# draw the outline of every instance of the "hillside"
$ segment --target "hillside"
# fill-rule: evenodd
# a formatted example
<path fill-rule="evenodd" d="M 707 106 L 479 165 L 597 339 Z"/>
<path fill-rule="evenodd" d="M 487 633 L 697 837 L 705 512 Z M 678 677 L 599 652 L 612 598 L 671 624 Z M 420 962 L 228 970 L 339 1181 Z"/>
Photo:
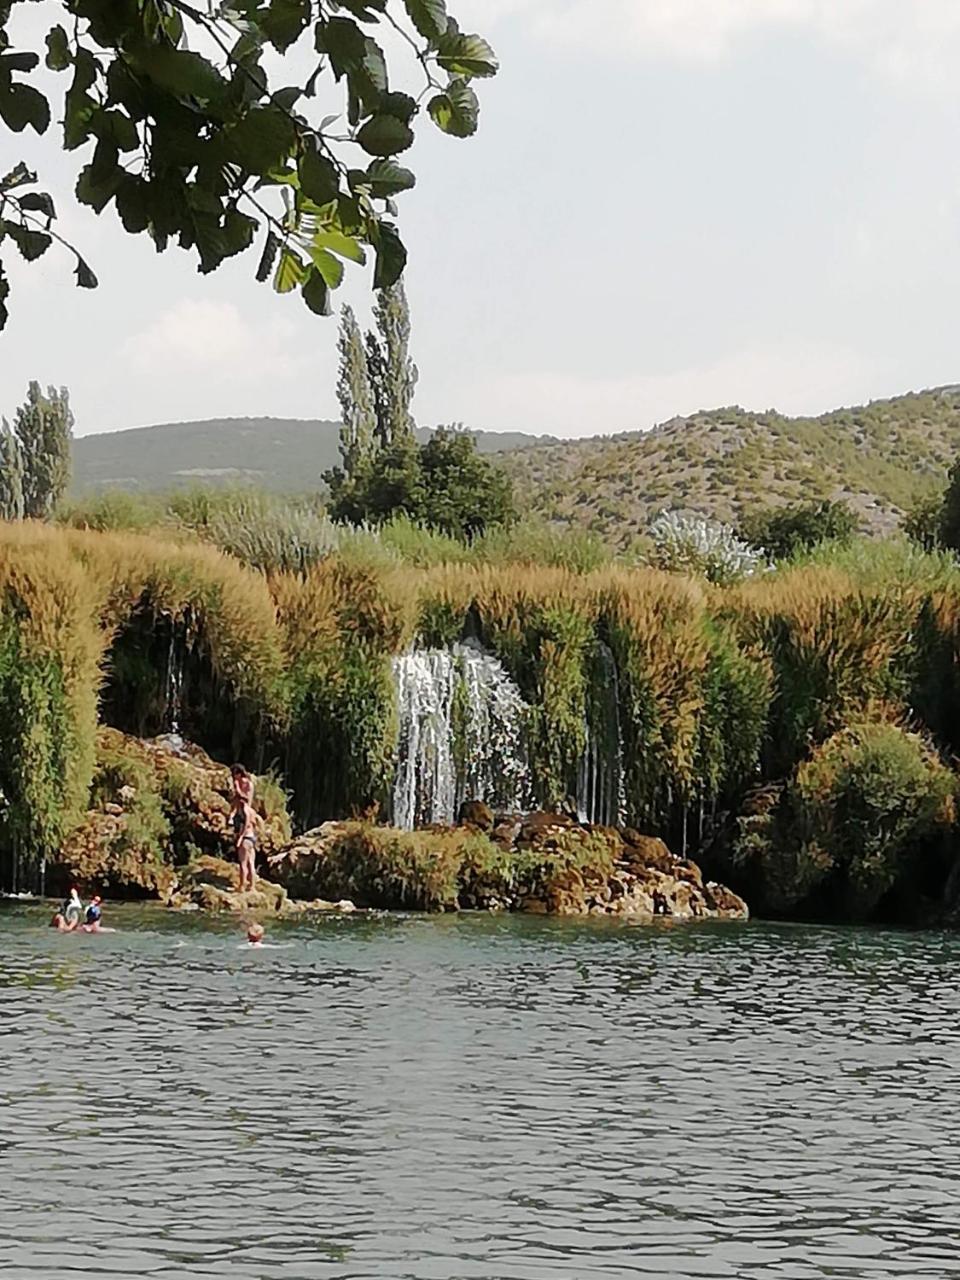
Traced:
<path fill-rule="evenodd" d="M 166 424 L 80 437 L 74 441 L 74 496 L 109 488 L 151 492 L 197 483 L 253 482 L 273 490 L 301 492 L 321 487 L 321 473 L 339 462 L 337 422 L 272 418 L 242 418 Z M 551 438 L 513 433 L 480 432 L 475 432 L 481 452 L 515 451 Z M 425 430 L 419 433 L 423 439 L 430 434 Z"/>
<path fill-rule="evenodd" d="M 589 527 L 617 546 L 627 545 L 664 508 L 691 510 L 731 523 L 747 508 L 822 497 L 844 499 L 861 514 L 865 529 L 879 532 L 893 528 L 904 508 L 943 482 L 946 469 L 960 451 L 960 386 L 951 386 L 831 412 L 816 418 L 788 418 L 775 412 L 751 413 L 734 406 L 670 420 L 651 431 L 536 446 L 506 458 L 524 506 L 550 518 Z"/>

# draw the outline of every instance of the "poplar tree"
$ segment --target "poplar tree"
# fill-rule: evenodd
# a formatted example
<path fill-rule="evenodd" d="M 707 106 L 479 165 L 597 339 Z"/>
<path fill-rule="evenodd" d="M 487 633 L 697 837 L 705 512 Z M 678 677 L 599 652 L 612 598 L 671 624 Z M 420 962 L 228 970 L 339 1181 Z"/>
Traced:
<path fill-rule="evenodd" d="M 7 420 L 3 418 L 0 422 L 0 519 L 9 520 L 18 520 L 24 517 L 23 470 L 21 450 Z"/>
<path fill-rule="evenodd" d="M 378 291 L 374 309 L 376 332 L 368 332 L 366 341 L 367 365 L 376 408 L 378 441 L 381 449 L 413 440 L 414 422 L 410 408 L 418 379 L 418 371 L 409 354 L 409 344 L 411 329 L 409 307 L 402 280 L 395 285 Z"/>
<path fill-rule="evenodd" d="M 342 310 L 338 347 L 340 358 L 337 392 L 341 410 L 340 447 L 344 474 L 352 478 L 372 456 L 377 420 L 374 397 L 361 333 L 352 308 L 345 305 Z"/>
<path fill-rule="evenodd" d="M 23 515 L 28 518 L 41 519 L 49 518 L 66 491 L 70 479 L 71 463 L 70 452 L 73 421 L 67 390 L 49 387 L 45 396 L 37 382 L 30 382 L 26 403 L 17 410 L 14 427 L 22 463 Z"/>

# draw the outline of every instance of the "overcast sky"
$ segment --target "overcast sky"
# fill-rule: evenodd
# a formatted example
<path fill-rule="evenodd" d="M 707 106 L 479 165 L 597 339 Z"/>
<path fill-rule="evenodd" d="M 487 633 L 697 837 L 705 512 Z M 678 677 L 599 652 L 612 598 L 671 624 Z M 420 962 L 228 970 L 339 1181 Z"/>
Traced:
<path fill-rule="evenodd" d="M 481 84 L 481 133 L 469 143 L 443 138 L 427 124 L 410 158 L 419 187 L 401 199 L 401 222 L 411 255 L 407 277 L 420 382 L 414 408 L 422 425 L 459 421 L 476 428 L 582 435 L 645 428 L 672 415 L 725 403 L 806 413 L 960 379 L 957 314 L 960 295 L 960 3 L 948 0 L 448 0 L 453 13 L 491 39 L 504 67 L 498 79 Z M 0 166 L 24 157 L 41 170 L 65 215 L 63 224 L 101 278 L 97 293 L 75 290 L 68 258 L 52 251 L 39 263 L 15 268 L 10 323 L 0 338 L 0 410 L 13 411 L 31 378 L 69 386 L 80 434 L 165 421 L 243 415 L 335 417 L 336 321 L 313 317 L 294 294 L 281 299 L 253 281 L 256 257 L 246 257 L 205 278 L 179 250 L 157 256 L 145 238 L 126 236 L 112 212 L 69 211 L 68 190 L 79 156 L 62 158 L 52 144 L 4 135 Z M 341 297 L 368 311 L 368 278 L 356 267 Z"/>

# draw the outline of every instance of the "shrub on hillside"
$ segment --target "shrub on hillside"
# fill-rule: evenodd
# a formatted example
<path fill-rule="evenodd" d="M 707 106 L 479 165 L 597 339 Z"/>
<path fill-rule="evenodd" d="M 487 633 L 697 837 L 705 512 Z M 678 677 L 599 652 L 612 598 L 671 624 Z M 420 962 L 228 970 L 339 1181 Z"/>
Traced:
<path fill-rule="evenodd" d="M 785 559 L 825 541 L 847 543 L 858 530 L 860 521 L 844 502 L 824 500 L 748 512 L 741 520 L 738 532 L 743 540 L 753 547 L 776 560 Z"/>
<path fill-rule="evenodd" d="M 739 581 L 754 574 L 766 566 L 763 555 L 742 540 L 727 526 L 696 515 L 665 511 L 660 514 L 650 527 L 649 533 L 653 542 L 650 563 L 664 570 L 701 576 L 718 585 L 725 585 Z"/>

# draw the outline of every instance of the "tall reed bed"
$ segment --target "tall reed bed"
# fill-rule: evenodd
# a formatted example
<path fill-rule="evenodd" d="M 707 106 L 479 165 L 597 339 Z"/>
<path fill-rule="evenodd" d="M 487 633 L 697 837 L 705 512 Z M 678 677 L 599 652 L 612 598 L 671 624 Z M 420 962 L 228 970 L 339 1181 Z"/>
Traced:
<path fill-rule="evenodd" d="M 148 732 L 171 726 L 171 674 L 176 675 L 179 726 L 220 758 L 242 755 L 257 767 L 278 758 L 301 827 L 332 817 L 387 812 L 398 725 L 390 660 L 412 646 L 443 647 L 470 637 L 501 660 L 531 708 L 529 746 L 536 801 L 557 806 L 573 796 L 585 749 L 601 730 L 596 711 L 615 696 L 626 821 L 681 845 L 697 845 L 739 813 L 747 793 L 758 783 L 790 781 L 820 747 L 851 724 L 888 723 L 918 732 L 944 752 L 960 750 L 960 570 L 942 559 L 851 551 L 786 567 L 735 588 L 720 588 L 677 574 L 591 562 L 588 548 L 576 563 L 537 563 L 502 539 L 497 564 L 451 553 L 442 540 L 410 528 L 338 542 L 337 549 L 291 571 L 257 572 L 196 538 L 23 525 L 0 526 L 0 852 L 8 884 L 13 863 L 33 865 L 54 849 L 84 803 L 90 783 L 96 718 Z"/>

